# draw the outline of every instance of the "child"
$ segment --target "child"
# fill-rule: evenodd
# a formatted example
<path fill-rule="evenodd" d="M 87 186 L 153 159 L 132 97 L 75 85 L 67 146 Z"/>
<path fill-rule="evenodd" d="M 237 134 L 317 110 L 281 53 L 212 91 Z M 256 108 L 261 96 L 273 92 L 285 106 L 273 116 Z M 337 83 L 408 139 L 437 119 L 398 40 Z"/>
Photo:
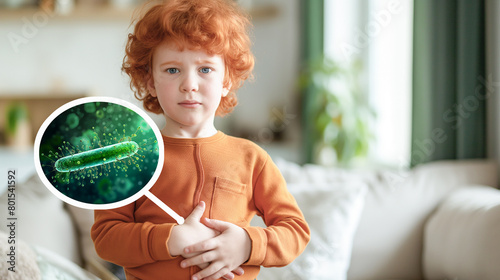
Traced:
<path fill-rule="evenodd" d="M 283 177 L 266 152 L 249 141 L 228 136 L 214 127 L 214 115 L 226 115 L 236 104 L 235 92 L 250 75 L 254 62 L 247 33 L 249 22 L 232 0 L 170 0 L 150 8 L 136 24 L 134 34 L 129 35 L 123 69 L 131 78 L 131 85 L 138 99 L 143 100 L 145 108 L 151 112 L 164 114 L 166 124 L 162 131 L 165 148 L 165 161 L 162 173 L 150 191 L 187 220 L 183 225 L 179 225 L 145 196 L 126 206 L 112 210 L 96 211 L 92 234 L 97 252 L 103 258 L 124 267 L 128 279 L 220 279 L 256 279 L 261 266 L 284 266 L 294 260 L 304 249 L 310 238 L 309 228 L 293 197 L 287 190 Z M 255 214 L 263 217 L 268 228 L 251 227 L 249 223 Z"/>

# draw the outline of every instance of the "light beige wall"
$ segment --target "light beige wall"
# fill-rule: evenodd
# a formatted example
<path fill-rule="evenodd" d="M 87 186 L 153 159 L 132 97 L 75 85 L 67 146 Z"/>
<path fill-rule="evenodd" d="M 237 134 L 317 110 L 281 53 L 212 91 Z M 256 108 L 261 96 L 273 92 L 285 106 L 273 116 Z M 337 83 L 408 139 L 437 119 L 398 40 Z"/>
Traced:
<path fill-rule="evenodd" d="M 5 10 L 0 10 L 0 96 L 19 94 L 45 94 L 54 92 L 69 93 L 93 93 L 99 95 L 124 98 L 141 106 L 134 98 L 128 86 L 128 77 L 120 72 L 130 20 L 130 16 L 120 14 L 110 17 L 105 13 L 116 14 L 112 11 L 105 11 L 103 15 L 84 14 L 76 17 L 72 14 L 66 17 L 47 14 L 35 9 L 18 11 L 12 14 Z M 296 126 L 300 121 L 296 79 L 300 70 L 300 0 L 248 0 L 244 2 L 251 8 L 254 28 L 252 33 L 253 49 L 256 57 L 255 80 L 245 85 L 238 94 L 240 103 L 232 115 L 218 121 L 218 128 L 232 134 L 249 134 L 253 141 L 268 142 L 273 128 L 270 118 L 275 112 L 286 112 L 287 131 L 292 130 L 295 135 L 298 131 Z M 159 126 L 163 126 L 163 119 L 153 117 Z M 9 38 L 9 34 L 20 40 L 16 41 Z"/>
<path fill-rule="evenodd" d="M 494 159 L 500 163 L 500 96 L 499 98 L 500 90 L 500 1 L 494 0 L 486 0 L 486 68 L 486 89 L 488 93 L 489 100 L 488 105 L 488 139 L 488 157 Z"/>

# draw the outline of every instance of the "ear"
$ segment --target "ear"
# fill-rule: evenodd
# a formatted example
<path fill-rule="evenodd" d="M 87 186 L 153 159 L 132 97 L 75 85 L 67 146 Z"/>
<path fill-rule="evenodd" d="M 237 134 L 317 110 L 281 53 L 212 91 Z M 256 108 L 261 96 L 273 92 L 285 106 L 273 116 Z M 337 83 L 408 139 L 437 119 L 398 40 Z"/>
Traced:
<path fill-rule="evenodd" d="M 147 77 L 147 81 L 146 83 L 148 92 L 154 97 L 157 97 L 156 89 L 155 88 L 153 75 L 152 74 Z"/>
<path fill-rule="evenodd" d="M 232 86 L 232 85 L 230 82 L 227 86 L 223 86 L 222 93 L 222 97 L 226 97 L 230 91 L 230 90 Z"/>

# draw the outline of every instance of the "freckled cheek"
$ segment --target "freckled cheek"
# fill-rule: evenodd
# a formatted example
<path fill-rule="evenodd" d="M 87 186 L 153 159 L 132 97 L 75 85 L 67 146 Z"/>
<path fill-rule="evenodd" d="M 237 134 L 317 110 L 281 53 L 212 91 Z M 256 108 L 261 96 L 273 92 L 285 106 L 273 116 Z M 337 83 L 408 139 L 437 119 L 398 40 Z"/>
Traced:
<path fill-rule="evenodd" d="M 169 98 L 173 98 L 177 92 L 178 91 L 176 85 L 172 83 L 160 82 L 159 82 L 155 85 L 158 96 L 158 97 Z"/>
<path fill-rule="evenodd" d="M 161 88 L 161 90 L 157 91 L 157 98 L 161 106 L 164 110 L 164 112 L 167 108 L 168 107 L 173 105 L 171 104 L 176 104 L 178 100 L 177 99 L 174 91 L 172 91 L 172 89 L 167 88 L 163 87 L 165 88 Z"/>
<path fill-rule="evenodd" d="M 159 79 L 155 80 L 155 86 L 159 87 L 160 88 L 164 88 L 169 89 L 167 88 L 172 88 L 176 87 L 176 84 L 174 82 L 167 80 L 162 79 Z"/>

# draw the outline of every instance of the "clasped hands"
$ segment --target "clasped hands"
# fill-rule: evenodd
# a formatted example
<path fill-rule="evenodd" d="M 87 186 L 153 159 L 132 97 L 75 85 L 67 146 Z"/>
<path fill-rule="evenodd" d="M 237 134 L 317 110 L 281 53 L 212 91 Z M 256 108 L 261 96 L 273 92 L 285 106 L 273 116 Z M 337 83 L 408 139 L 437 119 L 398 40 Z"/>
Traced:
<path fill-rule="evenodd" d="M 205 210 L 205 204 L 202 200 L 185 220 L 185 223 L 174 227 L 167 243 L 171 256 L 181 255 L 185 258 L 181 263 L 181 267 L 186 268 L 192 266 L 197 266 L 203 269 L 194 275 L 191 280 L 215 280 L 222 277 L 229 280 L 234 278 L 237 275 L 242 275 L 244 272 L 240 265 L 247 261 L 250 255 L 251 247 L 251 241 L 245 230 L 238 226 L 227 222 L 205 218 L 201 220 L 203 214 Z"/>

